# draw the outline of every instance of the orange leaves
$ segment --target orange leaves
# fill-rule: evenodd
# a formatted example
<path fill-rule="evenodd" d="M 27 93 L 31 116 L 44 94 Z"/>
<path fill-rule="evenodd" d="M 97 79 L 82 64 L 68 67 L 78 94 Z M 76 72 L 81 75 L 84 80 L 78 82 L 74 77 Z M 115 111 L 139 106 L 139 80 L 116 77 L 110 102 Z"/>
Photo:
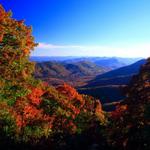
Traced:
<path fill-rule="evenodd" d="M 25 126 L 26 124 L 24 120 L 23 121 L 23 116 L 19 115 L 16 115 L 16 124 L 19 129 Z"/>
<path fill-rule="evenodd" d="M 24 69 L 21 73 L 24 79 L 25 79 L 29 76 L 28 75 Z"/>
<path fill-rule="evenodd" d="M 115 108 L 117 109 L 111 113 L 112 118 L 115 119 L 119 119 L 126 110 L 127 112 L 128 106 L 126 105 L 119 105 Z"/>
<path fill-rule="evenodd" d="M 95 114 L 100 120 L 104 120 L 105 119 L 104 116 L 102 109 L 102 108 L 101 104 L 99 100 L 96 100 L 95 105 L 96 105 L 95 108 Z"/>
<path fill-rule="evenodd" d="M 84 113 L 88 113 L 89 111 L 94 112 L 95 112 L 96 118 L 97 116 L 100 120 L 104 120 L 104 116 L 101 105 L 100 101 L 98 100 L 95 101 L 92 97 L 88 97 L 87 96 L 88 100 L 85 99 L 86 97 L 86 95 L 84 99 L 83 97 L 83 95 L 78 94 L 78 93 L 75 89 L 70 86 L 66 84 L 63 85 L 58 87 L 57 86 L 57 90 L 64 95 L 66 99 L 61 100 L 61 104 L 65 106 L 67 110 L 68 109 L 71 110 L 72 114 L 71 116 L 73 120 L 74 119 L 82 112 L 80 111 L 84 111 Z"/>
<path fill-rule="evenodd" d="M 150 86 L 150 82 L 146 81 L 148 82 L 145 82 L 144 86 L 145 88 L 149 88 Z"/>
<path fill-rule="evenodd" d="M 5 17 L 6 13 L 1 5 L 0 6 L 0 21 Z"/>
<path fill-rule="evenodd" d="M 27 125 L 31 125 L 36 122 L 36 121 L 41 122 L 41 123 L 46 121 L 49 125 L 50 127 L 50 122 L 51 124 L 53 120 L 51 119 L 54 119 L 50 117 L 44 114 L 43 115 L 43 111 L 42 109 L 38 109 L 34 106 L 29 104 L 24 105 L 26 106 L 22 106 L 23 108 L 22 107 L 22 112 L 20 111 L 15 112 L 16 124 L 19 128 L 25 127 Z"/>
<path fill-rule="evenodd" d="M 49 118 L 47 115 L 43 114 L 43 110 L 36 107 L 41 103 L 41 96 L 42 96 L 44 92 L 41 88 L 37 88 L 31 87 L 33 88 L 29 87 L 32 89 L 30 94 L 25 97 L 19 98 L 16 102 L 14 106 L 14 112 L 16 113 L 14 113 L 16 117 L 16 123 L 18 127 L 23 127 L 27 125 L 28 124 L 30 124 L 35 121 L 40 120 L 46 121 L 47 120 L 48 122 Z"/>
<path fill-rule="evenodd" d="M 23 53 L 26 55 L 28 55 L 30 51 L 28 48 L 24 48 L 26 49 L 23 49 Z"/>
<path fill-rule="evenodd" d="M 80 112 L 80 111 L 82 108 L 85 102 L 85 101 L 82 96 L 83 95 L 78 94 L 76 90 L 70 86 L 66 84 L 63 85 L 58 87 L 57 86 L 57 90 L 62 94 L 65 96 L 65 100 L 64 98 L 61 102 L 60 100 L 61 104 L 62 106 L 63 104 L 63 108 L 65 105 L 66 109 L 67 109 L 71 110 L 72 114 L 69 116 L 72 116 L 72 119 L 76 119 L 75 118 Z"/>
<path fill-rule="evenodd" d="M 11 51 L 16 54 L 18 56 L 22 57 L 22 54 L 25 56 L 30 54 L 30 50 L 34 48 L 37 45 L 34 43 L 34 39 L 32 35 L 32 28 L 25 25 L 23 20 L 18 21 L 10 17 L 10 13 L 5 12 L 5 11 L 1 5 L 0 6 L 0 22 L 4 22 L 0 24 L 0 32 L 1 30 L 0 37 L 0 41 L 1 43 L 5 34 L 6 40 L 5 39 L 5 44 L 6 46 L 10 45 L 13 50 Z M 18 53 L 16 53 L 17 49 L 21 52 L 20 54 Z"/>
<path fill-rule="evenodd" d="M 0 51 L 0 65 L 1 63 L 0 70 L 1 74 L 0 76 L 4 79 L 9 80 L 13 80 L 19 82 L 22 80 L 26 79 L 30 79 L 27 77 L 31 77 L 32 72 L 33 74 L 34 69 L 33 70 L 30 68 L 34 68 L 32 64 L 31 64 L 27 58 L 28 55 L 29 57 L 30 51 L 37 45 L 34 43 L 34 39 L 32 35 L 32 28 L 27 26 L 24 24 L 24 20 L 17 21 L 17 20 L 12 18 L 9 13 L 6 12 L 0 4 L 0 44 L 1 42 Z"/>
<path fill-rule="evenodd" d="M 42 116 L 42 110 L 37 109 L 36 107 L 31 105 L 28 105 L 24 107 L 23 114 L 23 118 L 26 120 L 31 119 L 33 121 L 35 119 L 41 118 Z"/>
<path fill-rule="evenodd" d="M 24 100 L 26 99 L 22 99 L 18 100 L 14 108 L 14 114 L 16 117 L 15 116 L 16 120 L 16 125 L 19 127 L 23 127 L 27 125 L 27 124 L 31 124 L 37 121 L 41 121 L 42 123 L 42 121 L 46 122 L 44 121 L 49 122 L 51 119 L 51 117 L 43 113 L 43 109 L 40 109 L 35 106 L 31 104 L 26 101 Z"/>
<path fill-rule="evenodd" d="M 84 105 L 84 101 L 82 95 L 78 94 L 78 92 L 73 88 L 67 84 L 65 84 L 62 86 L 57 87 L 57 90 L 61 93 L 65 95 L 70 101 L 74 100 L 75 101 L 79 101 L 80 103 L 80 105 Z"/>
<path fill-rule="evenodd" d="M 18 26 L 22 26 L 24 24 L 25 20 L 19 20 L 21 21 L 17 21 L 18 25 Z"/>
<path fill-rule="evenodd" d="M 0 42 L 2 42 L 4 35 L 4 33 L 0 33 Z"/>
<path fill-rule="evenodd" d="M 30 99 L 33 104 L 38 105 L 41 103 L 41 97 L 44 93 L 44 91 L 42 89 L 38 88 L 33 88 L 31 92 L 27 97 Z"/>
<path fill-rule="evenodd" d="M 87 102 L 91 99 L 88 100 L 84 99 L 82 96 L 77 93 L 75 89 L 74 89 L 69 86 L 65 86 L 64 90 L 62 85 L 61 89 L 59 86 L 59 90 L 63 91 L 63 93 L 54 89 L 49 92 L 43 90 L 40 86 L 44 86 L 45 85 L 41 84 L 40 85 L 36 87 L 29 86 L 27 87 L 31 90 L 30 94 L 27 95 L 23 97 L 18 98 L 16 102 L 12 107 L 11 112 L 12 116 L 14 116 L 17 128 L 16 129 L 16 133 L 19 134 L 27 127 L 30 127 L 35 126 L 40 128 L 43 129 L 47 137 L 49 131 L 50 132 L 57 132 L 58 129 L 63 132 L 67 132 L 71 134 L 73 134 L 77 132 L 80 122 L 76 121 L 77 117 L 84 112 L 85 113 L 90 114 L 95 111 L 95 113 L 101 116 L 102 112 L 100 103 L 99 101 L 93 102 L 95 101 L 91 102 L 93 106 L 87 107 L 86 105 L 90 106 L 89 105 L 90 103 L 86 103 L 86 100 Z M 46 106 L 41 104 L 45 100 L 47 101 Z M 69 89 L 73 91 L 70 94 L 68 90 Z M 49 89 L 46 84 L 46 86 L 45 90 Z M 79 102 L 77 106 L 76 102 Z M 49 114 L 49 108 L 51 112 Z M 92 117 L 91 120 L 93 119 Z"/>

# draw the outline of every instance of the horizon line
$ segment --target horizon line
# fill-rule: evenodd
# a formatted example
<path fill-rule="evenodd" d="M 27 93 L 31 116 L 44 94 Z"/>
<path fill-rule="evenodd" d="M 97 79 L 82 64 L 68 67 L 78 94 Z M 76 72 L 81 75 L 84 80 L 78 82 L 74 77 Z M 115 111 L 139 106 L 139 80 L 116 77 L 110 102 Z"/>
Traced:
<path fill-rule="evenodd" d="M 149 58 L 147 57 L 129 57 L 115 56 L 85 56 L 87 55 L 83 56 L 79 56 L 67 55 L 61 56 L 55 55 L 51 56 L 43 55 L 44 56 L 36 55 L 30 55 L 30 57 L 76 57 L 80 58 L 83 57 L 81 58 L 86 57 L 86 58 L 89 57 L 93 57 L 106 58 Z"/>

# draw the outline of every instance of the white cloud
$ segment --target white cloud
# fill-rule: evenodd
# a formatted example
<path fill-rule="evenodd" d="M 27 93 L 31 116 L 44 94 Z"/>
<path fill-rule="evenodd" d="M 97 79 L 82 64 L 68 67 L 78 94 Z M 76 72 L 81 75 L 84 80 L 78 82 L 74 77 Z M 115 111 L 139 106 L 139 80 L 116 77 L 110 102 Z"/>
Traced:
<path fill-rule="evenodd" d="M 34 52 L 32 52 L 32 55 L 37 56 L 107 56 L 112 57 L 110 56 L 128 57 L 149 57 L 150 55 L 150 45 L 149 43 L 133 44 L 123 44 L 118 46 L 114 45 L 109 46 L 97 45 L 57 45 L 45 43 L 39 43 L 38 47 L 36 48 Z"/>
<path fill-rule="evenodd" d="M 44 43 L 39 43 L 38 48 L 45 49 L 56 49 L 69 48 L 81 48 L 81 46 L 73 45 L 56 45 Z"/>

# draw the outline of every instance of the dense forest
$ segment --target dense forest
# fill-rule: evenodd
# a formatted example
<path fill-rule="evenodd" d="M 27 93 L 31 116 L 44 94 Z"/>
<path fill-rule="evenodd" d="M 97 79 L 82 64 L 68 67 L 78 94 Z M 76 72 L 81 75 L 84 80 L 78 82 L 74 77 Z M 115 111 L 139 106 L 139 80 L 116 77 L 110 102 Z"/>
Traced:
<path fill-rule="evenodd" d="M 79 149 L 96 150 L 114 150 L 129 150 L 133 149 L 142 150 L 150 150 L 150 69 L 150 59 L 147 60 L 146 64 L 142 66 L 138 75 L 134 76 L 126 90 L 126 98 L 117 105 L 115 110 L 109 113 L 102 110 L 101 101 L 90 96 L 79 94 L 76 90 L 66 83 L 57 87 L 49 86 L 47 83 L 35 78 L 34 75 L 35 64 L 29 60 L 30 52 L 37 46 L 32 35 L 32 28 L 25 25 L 23 20 L 18 21 L 12 18 L 11 12 L 6 12 L 1 5 L 0 8 L 0 148 L 12 150 L 20 149 L 27 150 L 34 149 L 45 150 L 49 149 L 56 150 L 75 150 Z"/>

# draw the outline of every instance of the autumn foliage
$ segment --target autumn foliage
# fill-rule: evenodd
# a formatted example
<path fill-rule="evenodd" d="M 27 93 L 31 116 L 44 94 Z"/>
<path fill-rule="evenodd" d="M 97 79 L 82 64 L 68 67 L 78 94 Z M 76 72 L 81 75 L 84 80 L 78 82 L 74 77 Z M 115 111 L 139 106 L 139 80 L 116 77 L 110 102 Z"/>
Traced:
<path fill-rule="evenodd" d="M 31 27 L 25 26 L 23 21 L 18 21 L 12 18 L 10 12 L 6 12 L 1 5 L 0 8 L 0 73 L 0 122 L 4 122 L 0 126 L 0 131 L 6 133 L 4 134 L 15 141 L 38 143 L 42 139 L 49 139 L 56 134 L 65 133 L 72 135 L 73 134 L 80 133 L 90 128 L 90 125 L 94 125 L 94 122 L 105 123 L 105 119 L 103 111 L 102 111 L 100 102 L 98 100 L 96 101 L 91 97 L 84 95 L 80 95 L 75 89 L 70 86 L 66 84 L 56 87 L 58 88 L 51 87 L 47 85 L 41 81 L 37 80 L 32 76 L 34 69 L 34 64 L 29 61 L 30 50 L 31 50 L 37 45 L 34 40 Z M 81 121 L 80 119 L 84 119 Z"/>
<path fill-rule="evenodd" d="M 57 149 L 61 148 L 65 145 L 65 149 L 79 149 L 82 147 L 80 143 L 85 143 L 83 149 L 89 149 L 88 144 L 97 143 L 102 146 L 98 149 L 114 149 L 119 150 L 123 149 L 128 150 L 132 149 L 145 150 L 150 150 L 150 71 L 150 58 L 147 62 L 141 69 L 139 75 L 134 76 L 128 88 L 125 100 L 119 103 L 114 111 L 107 113 L 103 111 L 100 101 L 90 96 L 80 94 L 73 88 L 70 85 L 66 84 L 55 87 L 49 86 L 48 84 L 36 79 L 33 77 L 34 69 L 34 63 L 29 61 L 29 56 L 31 51 L 37 45 L 34 41 L 32 34 L 32 29 L 24 24 L 24 21 L 18 21 L 12 18 L 10 12 L 6 12 L 1 5 L 0 8 L 0 84 L 0 146 L 5 142 L 5 146 L 14 143 L 18 146 L 20 143 L 21 145 L 28 144 L 34 146 L 37 144 L 42 145 L 42 148 L 47 145 L 47 149 Z M 38 145 L 35 149 L 39 148 Z"/>

